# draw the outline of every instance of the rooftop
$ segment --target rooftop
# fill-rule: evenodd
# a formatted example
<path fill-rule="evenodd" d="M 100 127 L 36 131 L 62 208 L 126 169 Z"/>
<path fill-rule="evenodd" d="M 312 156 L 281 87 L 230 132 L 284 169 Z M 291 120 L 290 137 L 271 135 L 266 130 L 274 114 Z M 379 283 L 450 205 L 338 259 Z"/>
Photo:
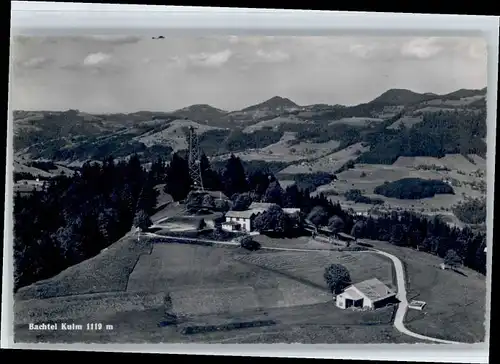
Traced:
<path fill-rule="evenodd" d="M 362 282 L 352 285 L 365 296 L 373 301 L 378 301 L 394 294 L 392 290 L 376 278 L 371 278 L 373 279 L 366 280 Z"/>
<path fill-rule="evenodd" d="M 219 199 L 228 200 L 228 198 L 223 192 L 219 191 L 203 191 L 207 194 L 211 196 L 216 199 Z"/>
<path fill-rule="evenodd" d="M 355 239 L 354 237 L 348 234 L 341 232 L 337 234 L 340 236 L 346 238 Z"/>
<path fill-rule="evenodd" d="M 228 211 L 225 216 L 227 217 L 244 218 L 250 218 L 254 215 L 256 215 L 256 212 L 252 210 L 239 211 L 235 211 L 231 210 L 232 211 Z"/>
<path fill-rule="evenodd" d="M 263 212 L 268 210 L 268 209 L 275 204 L 271 203 L 253 202 L 252 202 L 250 206 L 249 205 L 249 210 L 258 210 L 259 212 Z"/>
<path fill-rule="evenodd" d="M 350 287 L 346 289 L 342 294 L 345 298 L 357 301 L 363 298 L 356 290 L 351 287 Z M 350 288 L 352 289 L 349 289 Z"/>

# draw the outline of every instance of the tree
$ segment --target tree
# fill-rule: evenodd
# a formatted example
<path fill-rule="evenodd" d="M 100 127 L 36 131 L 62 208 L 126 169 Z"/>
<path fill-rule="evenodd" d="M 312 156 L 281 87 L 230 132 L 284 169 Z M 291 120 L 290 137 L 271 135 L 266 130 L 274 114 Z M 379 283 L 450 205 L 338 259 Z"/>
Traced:
<path fill-rule="evenodd" d="M 165 164 L 164 160 L 160 157 L 158 157 L 152 164 L 149 173 L 149 178 L 156 184 L 164 183 L 163 182 L 166 177 L 166 171 Z"/>
<path fill-rule="evenodd" d="M 203 198 L 202 203 L 202 207 L 210 210 L 214 210 L 215 208 L 215 201 L 212 195 L 206 194 Z"/>
<path fill-rule="evenodd" d="M 202 207 L 204 195 L 203 194 L 198 192 L 199 191 L 190 191 L 186 198 L 185 199 L 186 203 L 186 207 L 189 212 L 194 213 L 198 211 Z"/>
<path fill-rule="evenodd" d="M 232 154 L 228 160 L 224 169 L 222 175 L 224 191 L 227 196 L 231 196 L 236 193 L 248 192 L 248 185 L 244 169 L 240 159 Z"/>
<path fill-rule="evenodd" d="M 165 192 L 171 195 L 174 201 L 178 201 L 182 200 L 187 197 L 188 194 L 191 189 L 191 180 L 189 174 L 188 162 L 184 159 L 180 157 L 178 153 L 174 153 L 171 161 L 167 169 L 166 175 L 167 175 L 166 179 Z"/>
<path fill-rule="evenodd" d="M 284 207 L 293 208 L 300 207 L 301 205 L 301 191 L 299 191 L 299 189 L 296 184 L 294 184 L 286 188 L 284 196 Z"/>
<path fill-rule="evenodd" d="M 260 214 L 255 218 L 254 223 L 254 228 L 260 232 L 271 231 L 279 233 L 283 233 L 287 231 L 290 226 L 290 222 L 287 215 L 283 211 L 278 205 L 272 205 L 268 210 Z"/>
<path fill-rule="evenodd" d="M 357 239 L 362 238 L 364 235 L 366 228 L 366 224 L 362 221 L 357 221 L 353 226 L 351 231 L 351 235 Z"/>
<path fill-rule="evenodd" d="M 200 160 L 200 166 L 202 179 L 204 187 L 209 190 L 219 190 L 222 188 L 219 174 L 211 168 L 210 163 L 206 155 L 202 153 Z"/>
<path fill-rule="evenodd" d="M 245 249 L 252 251 L 258 250 L 260 247 L 260 243 L 259 243 L 256 241 L 250 236 L 244 236 L 240 241 L 240 246 Z"/>
<path fill-rule="evenodd" d="M 485 223 L 487 214 L 486 202 L 486 198 L 471 199 L 473 198 L 468 198 L 465 200 L 460 202 L 455 206 L 451 207 L 454 213 L 461 221 L 471 224 L 476 224 Z"/>
<path fill-rule="evenodd" d="M 259 169 L 250 173 L 248 179 L 249 189 L 256 193 L 259 199 L 264 195 L 270 183 L 271 178 L 268 173 Z"/>
<path fill-rule="evenodd" d="M 216 199 L 215 202 L 215 208 L 218 212 L 219 211 L 225 212 L 229 210 L 230 206 L 229 202 L 227 200 L 221 199 Z"/>
<path fill-rule="evenodd" d="M 350 274 L 346 267 L 340 264 L 333 264 L 326 268 L 325 267 L 324 278 L 329 288 L 332 293 L 336 294 L 340 293 L 343 289 L 351 283 Z"/>
<path fill-rule="evenodd" d="M 111 208 L 106 208 L 98 214 L 98 222 L 99 230 L 105 241 L 105 245 L 107 245 L 119 238 L 118 226 L 117 225 L 118 219 L 118 215 L 115 209 Z"/>
<path fill-rule="evenodd" d="M 335 234 L 336 234 L 343 231 L 345 225 L 344 222 L 339 216 L 335 215 L 328 220 L 328 228 Z"/>
<path fill-rule="evenodd" d="M 445 256 L 444 261 L 445 264 L 453 268 L 457 267 L 458 266 L 462 263 L 462 260 L 456 252 L 456 251 L 451 249 L 449 250 L 448 250 Z"/>
<path fill-rule="evenodd" d="M 233 197 L 233 203 L 232 210 L 235 211 L 243 211 L 248 209 L 252 202 L 253 202 L 249 193 L 242 193 L 240 194 L 235 194 Z"/>
<path fill-rule="evenodd" d="M 284 191 L 280 185 L 278 181 L 274 181 L 269 184 L 269 185 L 265 192 L 263 200 L 268 203 L 272 203 L 276 204 L 280 206 L 283 206 L 284 198 Z"/>
<path fill-rule="evenodd" d="M 328 213 L 324 207 L 320 206 L 315 206 L 311 211 L 307 217 L 307 221 L 308 220 L 316 226 L 325 226 L 328 220 Z"/>
<path fill-rule="evenodd" d="M 139 196 L 137 204 L 137 210 L 143 210 L 150 214 L 154 214 L 155 210 L 159 193 L 154 187 L 154 181 L 148 178 L 144 184 Z"/>
<path fill-rule="evenodd" d="M 139 228 L 144 231 L 148 229 L 152 224 L 152 222 L 148 214 L 143 210 L 139 210 L 136 214 L 134 218 L 133 226 Z"/>
<path fill-rule="evenodd" d="M 404 245 L 405 241 L 405 226 L 401 224 L 397 223 L 398 224 L 393 225 L 391 229 L 390 241 L 392 244 L 399 245 Z"/>

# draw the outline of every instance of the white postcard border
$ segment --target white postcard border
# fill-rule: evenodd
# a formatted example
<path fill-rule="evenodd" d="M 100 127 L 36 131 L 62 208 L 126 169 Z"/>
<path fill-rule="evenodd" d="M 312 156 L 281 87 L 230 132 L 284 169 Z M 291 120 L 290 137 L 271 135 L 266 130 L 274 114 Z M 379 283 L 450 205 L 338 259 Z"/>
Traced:
<path fill-rule="evenodd" d="M 223 34 L 228 35 L 317 35 L 364 34 L 377 35 L 480 36 L 486 39 L 488 50 L 487 119 L 488 130 L 487 141 L 487 192 L 490 197 L 494 196 L 498 54 L 499 17 L 448 15 L 405 14 L 256 9 L 181 7 L 129 5 L 37 2 L 14 2 L 12 3 L 11 22 L 11 35 L 165 35 Z M 405 361 L 459 362 L 483 363 L 488 361 L 489 324 L 491 295 L 491 269 L 487 269 L 486 328 L 486 343 L 457 345 L 421 344 L 340 344 L 324 345 L 288 344 L 228 344 L 224 345 L 206 344 L 23 344 L 13 343 L 13 280 L 12 245 L 6 242 L 12 242 L 13 219 L 12 214 L 13 184 L 13 140 L 12 111 L 9 110 L 7 132 L 6 184 L 5 203 L 1 343 L 1 348 L 137 352 L 214 355 L 335 358 L 342 359 L 363 359 Z M 492 260 L 493 219 L 493 198 L 487 198 L 487 266 L 491 268 Z"/>

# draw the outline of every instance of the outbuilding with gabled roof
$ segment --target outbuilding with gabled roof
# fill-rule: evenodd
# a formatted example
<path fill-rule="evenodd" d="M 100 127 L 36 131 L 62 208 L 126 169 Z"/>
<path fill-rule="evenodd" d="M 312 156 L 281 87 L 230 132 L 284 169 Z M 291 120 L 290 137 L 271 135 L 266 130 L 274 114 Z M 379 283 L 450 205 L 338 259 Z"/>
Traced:
<path fill-rule="evenodd" d="M 336 298 L 336 306 L 343 309 L 354 307 L 374 309 L 383 306 L 395 298 L 396 293 L 375 277 L 352 285 L 348 287 L 340 294 Z"/>

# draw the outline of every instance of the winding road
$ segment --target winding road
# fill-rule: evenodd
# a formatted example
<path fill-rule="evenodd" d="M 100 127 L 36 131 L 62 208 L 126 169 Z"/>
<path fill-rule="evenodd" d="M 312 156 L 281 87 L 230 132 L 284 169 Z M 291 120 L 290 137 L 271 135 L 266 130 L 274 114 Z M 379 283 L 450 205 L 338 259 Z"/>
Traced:
<path fill-rule="evenodd" d="M 397 310 L 394 321 L 394 327 L 400 332 L 406 335 L 422 340 L 445 344 L 463 344 L 463 343 L 435 338 L 415 333 L 407 329 L 404 325 L 404 318 L 408 309 L 408 304 L 403 265 L 399 258 L 391 254 L 375 249 L 371 249 L 364 251 L 358 251 L 361 253 L 374 253 L 382 255 L 390 259 L 393 263 L 395 268 L 397 281 L 397 293 L 396 297 L 399 301 Z M 172 237 L 151 233 L 144 233 L 143 235 L 150 237 L 155 237 L 159 238 L 186 241 L 196 241 L 208 243 L 216 245 L 239 246 L 239 243 L 233 241 L 225 242 L 203 239 L 194 238 Z M 261 249 L 277 251 L 313 252 L 324 251 L 333 251 L 329 249 L 310 249 L 288 248 L 271 247 L 261 246 Z"/>

